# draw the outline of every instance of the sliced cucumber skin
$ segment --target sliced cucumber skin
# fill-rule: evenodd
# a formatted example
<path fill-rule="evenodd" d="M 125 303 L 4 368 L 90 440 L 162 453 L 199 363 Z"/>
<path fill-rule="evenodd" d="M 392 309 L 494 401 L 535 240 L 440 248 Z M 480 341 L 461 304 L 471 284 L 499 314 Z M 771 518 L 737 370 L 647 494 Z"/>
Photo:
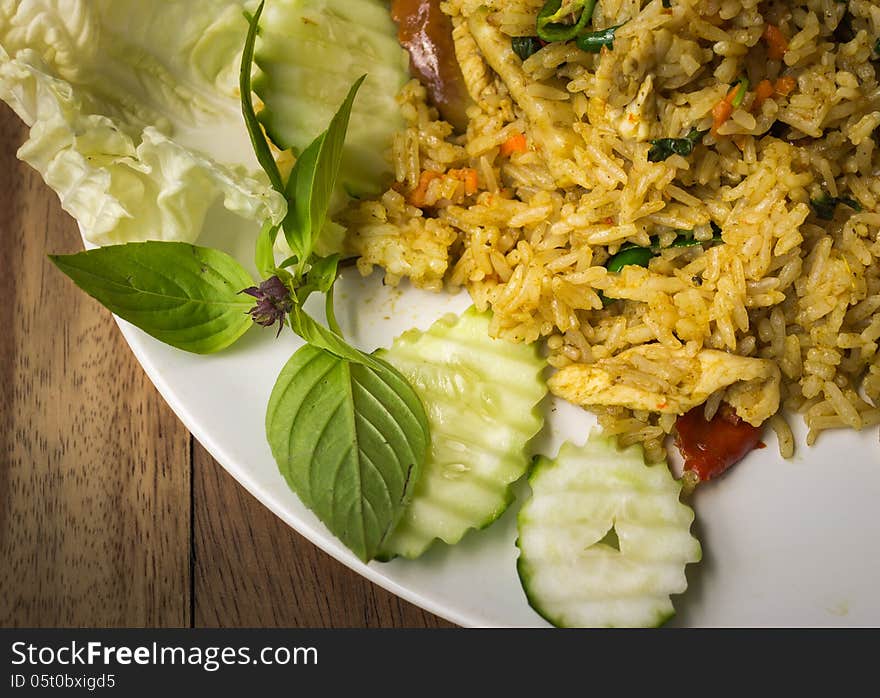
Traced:
<path fill-rule="evenodd" d="M 293 148 L 297 154 L 325 129 L 354 81 L 364 74 L 368 76 L 354 104 L 339 180 L 344 189 L 360 196 L 374 196 L 381 193 L 392 170 L 386 155 L 391 147 L 393 134 L 406 126 L 395 98 L 409 78 L 407 54 L 399 45 L 387 5 L 379 0 L 274 0 L 266 5 L 254 61 L 260 69 L 252 85 L 264 106 L 258 115 L 271 139 L 281 149 Z"/>
<path fill-rule="evenodd" d="M 684 566 L 702 559 L 701 545 L 690 533 L 694 512 L 679 500 L 680 486 L 664 464 L 646 466 L 640 446 L 618 450 L 612 439 L 595 435 L 580 449 L 565 443 L 556 459 L 541 457 L 529 477 L 533 495 L 520 510 L 517 570 L 529 605 L 546 620 L 557 627 L 652 627 L 661 626 L 676 614 L 670 595 L 683 593 L 687 587 Z M 620 552 L 596 543 L 608 529 L 610 522 L 614 525 L 620 540 Z M 610 473 L 607 467 L 610 458 L 623 463 Z"/>
<path fill-rule="evenodd" d="M 437 539 L 455 545 L 469 529 L 483 529 L 499 518 L 514 499 L 510 486 L 525 475 L 530 465 L 526 445 L 544 424 L 538 405 L 548 392 L 542 375 L 546 365 L 536 347 L 489 338 L 489 316 L 470 309 L 459 318 L 446 316 L 424 333 L 412 330 L 396 340 L 392 348 L 379 354 L 407 377 L 425 405 L 431 428 L 431 449 L 412 500 L 400 523 L 384 546 L 385 559 L 397 556 L 417 558 Z"/>

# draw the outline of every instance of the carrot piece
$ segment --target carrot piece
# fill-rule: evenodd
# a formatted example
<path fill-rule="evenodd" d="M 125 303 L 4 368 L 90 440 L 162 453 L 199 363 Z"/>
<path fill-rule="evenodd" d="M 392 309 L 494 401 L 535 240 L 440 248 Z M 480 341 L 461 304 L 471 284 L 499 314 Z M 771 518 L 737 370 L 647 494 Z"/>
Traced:
<path fill-rule="evenodd" d="M 755 91 L 756 96 L 753 105 L 754 110 L 759 110 L 765 101 L 773 96 L 776 91 L 776 89 L 770 80 L 765 79 L 758 84 Z"/>
<path fill-rule="evenodd" d="M 435 179 L 442 177 L 442 173 L 426 170 L 421 172 L 418 185 L 410 193 L 408 197 L 409 203 L 419 208 L 425 207 L 426 202 L 426 197 L 429 185 Z"/>
<path fill-rule="evenodd" d="M 766 41 L 768 48 L 768 57 L 772 60 L 782 60 L 789 47 L 787 39 L 778 26 L 768 23 L 765 28 L 762 38 Z"/>
<path fill-rule="evenodd" d="M 513 135 L 501 144 L 500 151 L 501 156 L 507 157 L 514 153 L 523 153 L 527 151 L 527 140 L 525 135 L 521 133 Z"/>
<path fill-rule="evenodd" d="M 733 108 L 732 103 L 725 98 L 714 107 L 712 111 L 713 117 L 713 123 L 711 129 L 711 134 L 714 138 L 718 136 L 718 131 L 729 119 L 733 112 Z"/>
<path fill-rule="evenodd" d="M 716 137 L 721 126 L 728 121 L 733 112 L 734 108 L 733 104 L 739 90 L 739 83 L 729 91 L 725 98 L 713 107 L 712 113 L 713 115 L 713 124 L 711 128 L 711 136 Z"/>
<path fill-rule="evenodd" d="M 775 92 L 781 96 L 785 97 L 795 90 L 797 86 L 797 82 L 795 78 L 791 76 L 782 76 L 776 81 L 775 88 Z"/>
<path fill-rule="evenodd" d="M 450 170 L 448 174 L 454 178 L 464 182 L 465 192 L 466 195 L 471 195 L 476 193 L 478 189 L 478 175 L 476 170 L 471 168 L 462 168 L 464 169 Z"/>

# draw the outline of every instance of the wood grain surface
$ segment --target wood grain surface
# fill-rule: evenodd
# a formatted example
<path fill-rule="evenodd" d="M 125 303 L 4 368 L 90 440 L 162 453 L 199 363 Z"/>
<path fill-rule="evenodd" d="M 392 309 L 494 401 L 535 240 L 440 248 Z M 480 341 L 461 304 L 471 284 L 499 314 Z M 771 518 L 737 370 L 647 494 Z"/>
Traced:
<path fill-rule="evenodd" d="M 450 625 L 369 583 L 304 540 L 244 491 L 183 428 L 141 371 L 108 312 L 79 291 L 48 263 L 47 252 L 73 252 L 81 247 L 76 225 L 35 172 L 14 157 L 28 131 L 4 105 L 0 125 L 0 356 L 0 627 L 441 627 Z"/>

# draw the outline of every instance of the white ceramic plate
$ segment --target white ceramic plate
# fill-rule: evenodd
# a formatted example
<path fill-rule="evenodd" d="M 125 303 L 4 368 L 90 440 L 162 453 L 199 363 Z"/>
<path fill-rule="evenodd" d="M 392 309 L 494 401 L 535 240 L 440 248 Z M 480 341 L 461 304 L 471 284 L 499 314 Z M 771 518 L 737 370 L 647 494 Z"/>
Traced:
<path fill-rule="evenodd" d="M 794 460 L 780 460 L 772 434 L 767 434 L 768 448 L 753 453 L 720 480 L 701 486 L 692 500 L 697 513 L 696 532 L 704 548 L 703 562 L 688 567 L 690 589 L 675 601 L 678 614 L 671 624 L 693 626 L 880 626 L 880 445 L 876 428 L 860 433 L 824 434 L 812 450 L 803 445 L 804 432 L 798 417 L 794 421 L 800 446 Z M 288 330 L 276 341 L 274 331 L 255 328 L 230 350 L 210 357 L 192 355 L 167 347 L 120 320 L 122 331 L 144 370 L 184 424 L 232 476 L 279 517 L 324 550 L 365 577 L 425 609 L 464 626 L 546 626 L 545 622 L 529 608 L 515 572 L 515 505 L 489 529 L 469 534 L 455 547 L 438 544 L 418 561 L 362 564 L 342 546 L 298 500 L 278 472 L 264 436 L 264 410 L 277 374 L 299 343 Z M 389 345 L 395 335 L 411 327 L 425 328 L 446 312 L 463 310 L 470 304 L 467 297 L 385 288 L 378 273 L 364 280 L 351 268 L 344 274 L 337 292 L 338 319 L 351 340 L 367 350 Z M 200 244 L 218 246 L 251 266 L 255 228 L 217 207 L 210 212 Z M 564 403 L 547 401 L 548 427 L 534 448 L 551 455 L 565 438 L 582 443 L 594 420 L 588 413 Z M 197 142 L 228 160 L 232 152 L 247 160 L 248 145 L 241 128 L 198 132 Z"/>

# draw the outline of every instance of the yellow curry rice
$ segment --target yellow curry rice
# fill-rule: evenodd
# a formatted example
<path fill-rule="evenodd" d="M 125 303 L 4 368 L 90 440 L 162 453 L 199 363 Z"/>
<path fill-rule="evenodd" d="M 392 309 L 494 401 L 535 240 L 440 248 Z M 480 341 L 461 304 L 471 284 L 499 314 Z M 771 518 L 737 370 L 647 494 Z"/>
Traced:
<path fill-rule="evenodd" d="M 803 413 L 812 443 L 823 429 L 878 425 L 880 309 L 880 157 L 875 146 L 880 119 L 879 3 L 875 0 L 763 2 L 755 0 L 673 0 L 667 9 L 661 0 L 599 0 L 591 27 L 619 26 L 612 48 L 589 54 L 570 42 L 550 43 L 523 61 L 511 49 L 511 37 L 533 35 L 542 0 L 450 0 L 441 6 L 453 20 L 456 55 L 473 102 L 466 134 L 456 134 L 427 103 L 424 89 L 413 80 L 399 97 L 408 126 L 393 142 L 396 182 L 379 200 L 355 202 L 342 214 L 350 230 L 348 244 L 364 274 L 379 266 L 390 284 L 407 278 L 418 287 L 469 291 L 479 309 L 492 309 L 491 334 L 520 342 L 546 341 L 550 363 L 560 371 L 551 381 L 552 390 L 597 412 L 604 428 L 625 443 L 644 442 L 649 458 L 658 459 L 678 413 L 701 403 L 710 417 L 724 400 L 749 422 L 768 422 L 777 433 L 782 455 L 791 456 L 795 442 L 780 410 Z M 702 133 L 692 153 L 651 162 L 652 140 L 687 137 L 694 129 Z M 657 250 L 647 265 L 611 271 L 605 265 L 625 244 Z M 716 110 L 743 78 L 743 99 L 719 125 Z M 788 44 L 780 61 L 766 38 L 768 25 L 778 28 Z M 528 147 L 512 151 L 504 146 L 522 134 Z M 670 246 L 686 230 L 692 246 Z M 475 172 L 475 192 L 459 173 Z"/>

